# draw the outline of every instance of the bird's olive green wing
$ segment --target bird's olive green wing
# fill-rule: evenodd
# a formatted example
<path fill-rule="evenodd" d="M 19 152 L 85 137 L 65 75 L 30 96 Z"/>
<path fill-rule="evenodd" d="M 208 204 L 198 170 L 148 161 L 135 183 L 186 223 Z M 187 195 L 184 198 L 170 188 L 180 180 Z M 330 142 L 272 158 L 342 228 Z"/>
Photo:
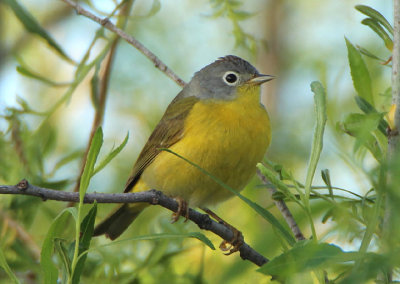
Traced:
<path fill-rule="evenodd" d="M 186 118 L 193 106 L 199 99 L 195 97 L 183 97 L 182 91 L 169 105 L 166 111 L 149 138 L 141 152 L 135 164 L 131 175 L 126 184 L 124 192 L 129 192 L 139 179 L 145 169 L 156 157 L 161 152 L 160 148 L 167 148 L 171 146 L 182 138 L 183 134 L 185 118 Z"/>

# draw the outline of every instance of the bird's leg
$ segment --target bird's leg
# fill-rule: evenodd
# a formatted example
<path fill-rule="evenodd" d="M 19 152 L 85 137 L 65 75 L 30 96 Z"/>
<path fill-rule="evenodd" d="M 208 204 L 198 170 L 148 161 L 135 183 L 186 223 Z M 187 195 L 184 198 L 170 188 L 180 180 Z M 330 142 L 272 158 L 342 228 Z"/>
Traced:
<path fill-rule="evenodd" d="M 231 241 L 225 241 L 227 240 L 222 241 L 219 247 L 222 251 L 227 252 L 225 255 L 229 255 L 233 253 L 238 251 L 243 244 L 244 242 L 244 238 L 242 232 L 237 229 L 225 221 L 212 211 L 210 209 L 206 208 L 201 208 L 201 209 L 213 218 L 220 223 L 224 225 L 228 228 L 232 230 L 233 234 L 233 237 Z"/>
<path fill-rule="evenodd" d="M 174 223 L 179 220 L 180 215 L 181 216 L 185 217 L 185 222 L 188 220 L 189 216 L 189 208 L 187 202 L 183 199 L 179 197 L 175 197 L 174 199 L 178 202 L 178 207 L 177 211 L 172 214 L 172 218 L 171 222 Z"/>

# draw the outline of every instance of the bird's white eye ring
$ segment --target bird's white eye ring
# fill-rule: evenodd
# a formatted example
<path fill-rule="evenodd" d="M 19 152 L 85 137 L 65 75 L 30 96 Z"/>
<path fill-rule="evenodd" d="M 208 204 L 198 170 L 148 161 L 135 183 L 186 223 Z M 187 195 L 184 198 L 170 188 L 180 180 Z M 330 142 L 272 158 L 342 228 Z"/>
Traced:
<path fill-rule="evenodd" d="M 239 76 L 236 72 L 232 71 L 229 71 L 225 73 L 223 77 L 223 81 L 228 85 L 231 86 L 236 86 L 239 80 Z"/>

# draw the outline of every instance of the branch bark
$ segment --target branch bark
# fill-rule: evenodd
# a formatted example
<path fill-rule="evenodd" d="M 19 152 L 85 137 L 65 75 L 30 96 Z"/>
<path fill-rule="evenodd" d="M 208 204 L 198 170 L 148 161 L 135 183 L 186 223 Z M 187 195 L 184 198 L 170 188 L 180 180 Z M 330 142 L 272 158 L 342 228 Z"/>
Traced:
<path fill-rule="evenodd" d="M 153 189 L 145 192 L 112 194 L 98 193 L 90 193 L 85 195 L 84 199 L 84 203 L 112 203 L 132 203 L 143 202 L 155 205 L 159 205 L 174 212 L 178 211 L 178 202 L 159 191 Z M 0 194 L 16 194 L 32 196 L 41 198 L 45 201 L 52 200 L 70 202 L 79 202 L 79 192 L 66 192 L 39 187 L 29 184 L 27 180 L 22 180 L 16 185 L 0 185 Z M 190 208 L 189 211 L 189 219 L 198 225 L 200 229 L 207 230 L 212 232 L 228 242 L 234 238 L 234 233 L 230 228 L 211 219 L 209 215 L 200 213 Z M 239 248 L 240 256 L 243 260 L 247 260 L 259 266 L 261 266 L 270 261 L 245 243 Z"/>
<path fill-rule="evenodd" d="M 180 86 L 183 87 L 186 83 L 177 75 L 164 63 L 153 53 L 134 37 L 127 34 L 122 30 L 114 25 L 108 18 L 101 18 L 84 9 L 78 4 L 71 0 L 61 0 L 76 10 L 77 14 L 82 15 L 100 24 L 109 30 L 113 32 L 133 46 L 154 63 L 155 67 L 159 69 Z"/>
<path fill-rule="evenodd" d="M 305 238 L 300 229 L 298 225 L 286 204 L 283 200 L 275 200 L 273 199 L 274 202 L 279 211 L 280 211 L 286 222 L 289 226 L 291 230 L 297 241 L 305 240 Z M 264 184 L 268 184 L 268 181 L 264 175 L 258 170 L 257 169 L 257 174 L 258 176 Z M 276 194 L 277 190 L 276 189 L 272 187 L 268 187 L 269 190 L 272 197 L 275 192 Z"/>

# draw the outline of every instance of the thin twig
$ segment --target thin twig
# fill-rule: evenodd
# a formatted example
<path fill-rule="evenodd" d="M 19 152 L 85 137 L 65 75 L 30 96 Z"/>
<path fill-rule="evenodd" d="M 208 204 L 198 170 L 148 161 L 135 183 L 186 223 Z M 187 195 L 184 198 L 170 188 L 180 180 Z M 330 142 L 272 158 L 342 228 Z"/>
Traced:
<path fill-rule="evenodd" d="M 95 112 L 95 116 L 93 122 L 86 150 L 81 162 L 81 166 L 79 174 L 74 188 L 74 192 L 79 192 L 80 182 L 85 166 L 91 143 L 95 133 L 98 127 L 102 125 L 104 118 L 105 109 L 109 83 L 111 72 L 112 67 L 117 47 L 120 37 L 116 37 L 113 41 L 108 54 L 107 61 L 104 68 L 103 75 L 101 76 L 99 94 L 98 105 Z M 119 15 L 119 19 L 122 19 L 116 24 L 123 28 L 126 26 L 127 20 L 134 0 L 130 0 L 125 3 L 121 8 Z M 73 206 L 73 203 L 69 202 L 67 206 L 69 207 Z"/>
<path fill-rule="evenodd" d="M 305 238 L 300 229 L 289 209 L 286 204 L 283 200 L 274 200 L 274 202 L 276 206 L 279 210 L 287 223 L 289 226 L 293 234 L 298 241 L 305 240 Z M 257 174 L 264 184 L 268 184 L 268 182 L 265 176 L 258 170 L 257 169 Z M 269 190 L 271 194 L 271 196 L 277 192 L 277 190 L 273 187 L 268 187 Z"/>
<path fill-rule="evenodd" d="M 174 212 L 178 211 L 178 202 L 172 198 L 168 197 L 161 192 L 153 189 L 145 192 L 112 194 L 98 193 L 90 193 L 85 195 L 84 199 L 84 203 L 112 203 L 134 203 L 143 202 L 155 205 L 159 205 Z M 16 185 L 0 185 L 0 194 L 16 194 L 33 196 L 41 198 L 44 200 L 51 200 L 71 202 L 79 202 L 79 192 L 66 192 L 38 187 L 30 184 L 24 179 Z M 201 229 L 210 231 L 219 236 L 228 242 L 232 240 L 234 236 L 234 232 L 228 227 L 213 220 L 206 214 L 202 214 L 190 208 L 188 218 L 199 226 Z M 244 260 L 248 260 L 259 266 L 268 262 L 268 259 L 263 256 L 244 242 L 240 249 L 240 257 Z"/>
<path fill-rule="evenodd" d="M 40 259 L 40 254 L 41 250 L 33 239 L 31 235 L 17 222 L 10 217 L 9 215 L 2 211 L 0 211 L 0 215 L 4 222 L 7 222 L 9 228 L 14 229 L 17 234 L 17 236 L 26 247 L 27 247 L 35 261 L 39 261 Z"/>
<path fill-rule="evenodd" d="M 135 38 L 127 34 L 122 30 L 114 25 L 108 18 L 101 18 L 84 9 L 78 4 L 71 0 L 61 0 L 76 10 L 77 14 L 79 14 L 91 19 L 105 27 L 107 29 L 115 33 L 126 41 L 133 46 L 154 63 L 155 67 L 159 69 L 180 86 L 183 87 L 186 83 L 177 75 L 165 64 L 153 53 Z"/>

